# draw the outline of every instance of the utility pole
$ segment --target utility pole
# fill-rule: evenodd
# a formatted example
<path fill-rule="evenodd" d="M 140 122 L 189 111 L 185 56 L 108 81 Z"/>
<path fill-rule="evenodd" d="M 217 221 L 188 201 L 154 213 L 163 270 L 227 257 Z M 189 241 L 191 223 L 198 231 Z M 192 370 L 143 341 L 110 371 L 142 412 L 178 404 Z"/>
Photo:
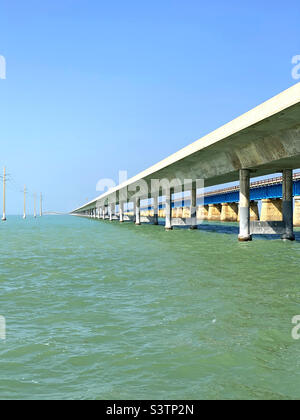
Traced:
<path fill-rule="evenodd" d="M 3 214 L 2 221 L 6 221 L 6 169 L 4 166 L 3 175 Z"/>
<path fill-rule="evenodd" d="M 36 194 L 34 194 L 34 218 L 38 217 L 37 216 L 36 209 Z"/>
<path fill-rule="evenodd" d="M 26 191 L 27 193 L 26 189 L 26 185 L 24 185 L 24 210 L 23 219 L 26 219 Z"/>
<path fill-rule="evenodd" d="M 44 216 L 43 215 L 42 206 L 42 202 L 43 196 L 42 198 L 42 193 L 40 193 L 40 217 Z"/>

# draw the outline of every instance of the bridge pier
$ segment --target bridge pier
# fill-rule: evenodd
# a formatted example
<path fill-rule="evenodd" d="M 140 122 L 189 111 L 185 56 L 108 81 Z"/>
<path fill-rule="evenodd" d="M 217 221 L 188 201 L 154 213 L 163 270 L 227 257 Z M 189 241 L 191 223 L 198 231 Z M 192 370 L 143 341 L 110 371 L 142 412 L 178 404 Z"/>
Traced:
<path fill-rule="evenodd" d="M 256 201 L 251 201 L 250 206 L 250 221 L 259 221 L 260 219 L 258 206 L 258 202 Z"/>
<path fill-rule="evenodd" d="M 260 219 L 262 222 L 275 221 L 281 221 L 283 220 L 282 213 L 282 200 L 278 198 L 274 199 L 263 199 L 262 202 L 261 215 Z"/>
<path fill-rule="evenodd" d="M 236 222 L 238 218 L 238 207 L 237 203 L 222 203 L 221 218 L 219 219 L 223 222 Z"/>
<path fill-rule="evenodd" d="M 197 218 L 202 221 L 207 220 L 208 220 L 209 205 L 202 205 L 198 207 L 197 214 Z"/>
<path fill-rule="evenodd" d="M 221 204 L 209 204 L 208 219 L 206 220 L 211 221 L 220 221 L 221 217 Z"/>
<path fill-rule="evenodd" d="M 173 230 L 172 221 L 172 197 L 173 191 L 172 189 L 168 189 L 166 192 L 165 205 L 165 230 L 168 231 Z"/>
<path fill-rule="evenodd" d="M 250 171 L 246 169 L 242 169 L 240 172 L 240 232 L 238 237 L 239 241 L 244 242 L 251 241 L 252 237 L 250 233 Z"/>
<path fill-rule="evenodd" d="M 283 172 L 283 198 L 282 205 L 283 221 L 285 225 L 286 232 L 282 237 L 283 240 L 287 240 L 294 241 L 295 237 L 293 229 L 293 171 L 289 169 L 285 169 Z"/>
<path fill-rule="evenodd" d="M 140 202 L 141 202 L 140 198 L 137 198 L 135 204 L 135 223 L 137 226 L 141 225 L 141 215 Z"/>
<path fill-rule="evenodd" d="M 121 201 L 119 203 L 119 219 L 120 223 L 124 223 L 124 203 L 125 202 Z"/>
<path fill-rule="evenodd" d="M 176 216 L 178 218 L 183 218 L 183 208 L 181 207 L 177 207 Z"/>
<path fill-rule="evenodd" d="M 154 195 L 153 198 L 154 217 L 153 225 L 154 223 L 154 225 L 158 225 L 159 224 L 158 219 L 158 199 L 159 199 L 158 195 Z"/>
<path fill-rule="evenodd" d="M 295 199 L 295 204 L 294 211 L 293 222 L 294 226 L 299 227 L 300 227 L 300 196 L 296 196 Z"/>
<path fill-rule="evenodd" d="M 113 218 L 115 214 L 115 204 L 111 204 L 110 207 L 110 221 L 113 221 Z"/>

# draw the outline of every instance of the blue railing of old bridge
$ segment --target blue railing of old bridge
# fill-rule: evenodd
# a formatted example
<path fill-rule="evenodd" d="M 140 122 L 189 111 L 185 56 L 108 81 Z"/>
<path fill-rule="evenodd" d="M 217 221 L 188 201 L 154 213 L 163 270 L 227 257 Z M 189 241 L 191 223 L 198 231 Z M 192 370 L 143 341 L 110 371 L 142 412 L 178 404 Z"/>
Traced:
<path fill-rule="evenodd" d="M 282 198 L 282 183 L 277 184 L 265 185 L 253 188 L 251 188 L 250 193 L 250 199 L 254 201 L 258 201 L 264 199 L 269 199 Z M 204 204 L 206 205 L 210 204 L 233 203 L 239 202 L 239 190 L 231 191 L 219 193 L 215 194 L 211 193 L 204 198 Z M 186 200 L 176 200 L 172 203 L 172 207 L 188 207 L 190 204 L 190 200 L 188 199 Z M 293 196 L 300 196 L 300 179 L 293 182 Z M 162 202 L 159 206 L 159 209 L 163 209 L 165 206 Z M 151 210 L 153 206 L 149 206 L 148 209 Z M 197 203 L 200 204 L 200 199 Z"/>

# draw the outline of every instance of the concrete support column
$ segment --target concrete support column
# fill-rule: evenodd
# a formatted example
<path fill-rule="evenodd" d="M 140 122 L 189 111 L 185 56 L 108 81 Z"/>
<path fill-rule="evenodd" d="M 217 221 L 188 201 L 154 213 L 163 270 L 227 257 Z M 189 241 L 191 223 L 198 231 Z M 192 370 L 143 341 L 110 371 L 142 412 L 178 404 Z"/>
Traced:
<path fill-rule="evenodd" d="M 198 219 L 202 221 L 207 220 L 208 220 L 209 205 L 202 205 L 198 207 L 197 216 Z"/>
<path fill-rule="evenodd" d="M 238 207 L 236 203 L 222 203 L 221 219 L 219 219 L 223 222 L 236 222 L 238 218 Z"/>
<path fill-rule="evenodd" d="M 154 216 L 154 220 L 153 224 L 156 225 L 160 224 L 158 222 L 158 195 L 154 195 L 153 200 Z"/>
<path fill-rule="evenodd" d="M 187 219 L 191 218 L 191 211 L 190 207 L 184 207 L 183 210 L 183 218 L 186 219 Z"/>
<path fill-rule="evenodd" d="M 300 196 L 296 196 L 295 198 L 295 202 L 294 213 L 293 222 L 294 226 L 299 227 L 300 227 Z"/>
<path fill-rule="evenodd" d="M 137 226 L 141 225 L 141 211 L 140 202 L 141 202 L 140 198 L 138 198 L 137 197 L 136 202 L 135 209 L 136 207 L 135 217 L 135 223 Z"/>
<path fill-rule="evenodd" d="M 192 186 L 191 195 L 191 205 L 190 210 L 191 224 L 190 228 L 191 230 L 195 230 L 198 229 L 197 220 L 197 193 L 196 182 L 193 182 Z"/>
<path fill-rule="evenodd" d="M 209 204 L 208 216 L 208 220 L 211 221 L 220 221 L 221 217 L 221 205 L 219 204 Z"/>
<path fill-rule="evenodd" d="M 172 197 L 173 191 L 174 190 L 170 189 L 166 191 L 165 213 L 165 230 L 168 231 L 172 230 L 173 229 L 172 222 Z"/>
<path fill-rule="evenodd" d="M 230 212 L 229 203 L 222 203 L 222 207 L 220 220 L 223 222 L 227 222 L 231 221 L 230 218 Z"/>
<path fill-rule="evenodd" d="M 286 226 L 286 233 L 282 237 L 283 240 L 289 240 L 294 241 L 295 237 L 293 229 L 293 171 L 289 169 L 285 169 L 283 172 L 283 200 L 282 204 L 283 220 Z"/>
<path fill-rule="evenodd" d="M 119 203 L 119 217 L 120 223 L 124 223 L 124 203 L 125 202 L 121 201 Z"/>
<path fill-rule="evenodd" d="M 237 222 L 238 218 L 238 204 L 236 203 L 223 203 L 222 206 L 221 221 L 236 222 Z"/>
<path fill-rule="evenodd" d="M 179 207 L 177 208 L 176 217 L 179 218 L 183 218 L 183 207 Z"/>
<path fill-rule="evenodd" d="M 250 171 L 243 168 L 240 172 L 240 233 L 238 239 L 243 242 L 252 240 L 252 236 L 250 234 Z"/>
<path fill-rule="evenodd" d="M 133 201 L 133 223 L 136 223 L 136 201 Z"/>

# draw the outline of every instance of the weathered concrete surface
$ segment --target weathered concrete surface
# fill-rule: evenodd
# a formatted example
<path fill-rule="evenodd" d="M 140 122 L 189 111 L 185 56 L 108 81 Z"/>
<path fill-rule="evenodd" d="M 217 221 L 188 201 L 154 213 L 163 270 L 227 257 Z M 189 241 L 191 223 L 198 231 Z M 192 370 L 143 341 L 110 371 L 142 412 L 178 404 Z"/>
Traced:
<path fill-rule="evenodd" d="M 209 206 L 207 205 L 201 205 L 203 206 L 199 206 L 197 212 L 197 219 L 205 221 L 205 220 L 209 220 L 208 219 Z"/>
<path fill-rule="evenodd" d="M 258 206 L 258 202 L 255 201 L 251 201 L 250 206 L 250 221 L 256 221 L 260 220 L 260 218 Z"/>
<path fill-rule="evenodd" d="M 209 204 L 208 216 L 207 220 L 210 221 L 220 221 L 221 217 L 221 208 L 222 208 L 221 204 Z"/>
<path fill-rule="evenodd" d="M 283 235 L 281 239 L 295 241 L 295 236 L 293 230 L 293 172 L 289 169 L 285 169 L 283 172 L 283 190 L 282 207 L 282 211 L 283 221 L 285 225 L 286 229 L 285 233 Z"/>
<path fill-rule="evenodd" d="M 183 216 L 181 217 L 186 218 L 191 218 L 191 209 L 187 207 L 184 207 L 183 210 Z"/>
<path fill-rule="evenodd" d="M 299 227 L 300 227 L 300 197 L 298 196 L 296 197 L 295 197 L 294 214 L 294 226 Z"/>
<path fill-rule="evenodd" d="M 154 224 L 155 218 L 152 216 L 141 216 L 140 221 L 141 219 L 141 223 L 149 223 Z"/>
<path fill-rule="evenodd" d="M 183 216 L 183 209 L 182 207 L 178 207 L 177 210 L 176 214 L 176 218 L 182 218 Z"/>
<path fill-rule="evenodd" d="M 250 229 L 251 235 L 257 234 L 274 235 L 274 234 L 281 235 L 285 234 L 286 230 L 286 226 L 284 222 L 274 221 L 265 222 L 261 221 L 256 221 L 254 222 L 250 222 Z"/>
<path fill-rule="evenodd" d="M 176 218 L 172 219 L 172 226 L 185 226 L 190 227 L 191 225 L 191 220 L 189 217 L 188 219 L 184 218 Z"/>
<path fill-rule="evenodd" d="M 281 221 L 283 220 L 282 213 L 282 200 L 280 199 L 265 199 L 263 200 L 262 201 L 262 205 L 260 221 L 264 222 L 271 221 Z"/>
<path fill-rule="evenodd" d="M 238 218 L 238 204 L 236 203 L 222 203 L 221 218 L 219 219 L 223 222 L 236 222 Z"/>
<path fill-rule="evenodd" d="M 250 204 L 250 221 L 256 221 L 260 220 L 259 210 L 258 207 L 258 203 L 254 201 L 251 201 Z M 240 222 L 240 207 L 238 207 L 238 216 L 237 221 Z"/>
<path fill-rule="evenodd" d="M 239 241 L 243 242 L 253 240 L 250 231 L 250 170 L 246 169 L 242 169 L 240 172 L 240 207 L 239 205 L 240 224 Z"/>

